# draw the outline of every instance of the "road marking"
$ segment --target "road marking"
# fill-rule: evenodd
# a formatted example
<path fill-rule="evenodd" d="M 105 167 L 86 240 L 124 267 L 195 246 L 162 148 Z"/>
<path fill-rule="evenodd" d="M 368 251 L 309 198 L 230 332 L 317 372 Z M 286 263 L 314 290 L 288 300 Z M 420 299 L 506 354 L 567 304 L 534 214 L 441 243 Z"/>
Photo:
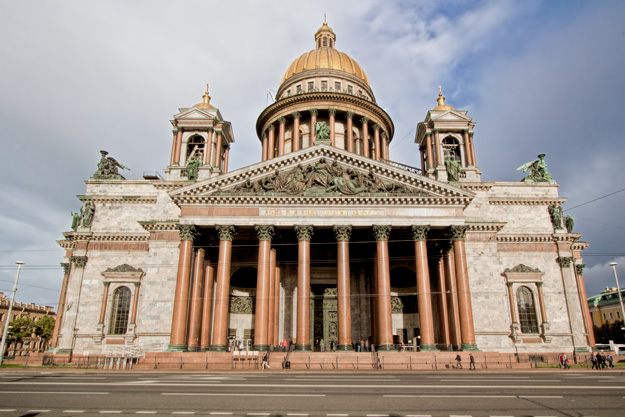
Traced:
<path fill-rule="evenodd" d="M 287 413 L 287 416 L 309 416 L 309 414 L 305 413 Z"/>
<path fill-rule="evenodd" d="M 366 414 L 366 417 L 389 417 L 389 415 L 387 414 Z"/>
<path fill-rule="evenodd" d="M 158 412 L 154 411 L 139 411 L 135 412 L 135 414 L 155 414 Z"/>
<path fill-rule="evenodd" d="M 43 413 L 52 411 L 48 409 L 38 410 L 34 409 L 32 410 L 27 410 L 28 412 L 33 413 L 37 412 L 38 413 Z"/>
<path fill-rule="evenodd" d="M 349 414 L 327 414 L 328 417 L 342 417 L 349 416 Z"/>
<path fill-rule="evenodd" d="M 230 412 L 211 412 L 208 414 L 213 415 L 231 415 L 234 413 Z"/>
<path fill-rule="evenodd" d="M 258 396 L 263 397 L 325 397 L 325 394 L 264 394 L 242 393 L 161 393 L 161 395 L 176 396 L 247 396 L 254 397 Z"/>
<path fill-rule="evenodd" d="M 99 411 L 99 414 L 121 414 L 122 412 L 123 411 L 113 410 L 102 410 L 104 411 Z"/>
<path fill-rule="evenodd" d="M 180 411 L 178 412 L 172 412 L 172 414 L 179 415 L 192 415 L 196 413 L 192 411 Z"/>
<path fill-rule="evenodd" d="M 249 413 L 246 415 L 251 416 L 268 416 L 272 414 L 268 413 Z"/>
<path fill-rule="evenodd" d="M 17 410 L 14 409 L 0 409 L 0 412 L 13 412 Z"/>
<path fill-rule="evenodd" d="M 64 413 L 83 413 L 86 411 L 82 410 L 63 410 Z"/>
<path fill-rule="evenodd" d="M 505 382 L 503 381 L 511 382 L 518 381 L 515 379 L 509 379 L 487 378 L 483 379 L 479 378 L 446 378 L 444 379 L 440 379 L 441 382 L 475 382 L 490 381 Z M 548 382 L 563 382 L 560 380 L 540 380 L 541 383 Z"/>
<path fill-rule="evenodd" d="M 383 397 L 390 397 L 394 398 L 398 397 L 403 398 L 514 398 L 518 397 L 513 395 L 512 396 L 500 395 L 401 395 L 395 394 L 393 395 L 383 395 Z"/>
<path fill-rule="evenodd" d="M 525 395 L 527 396 L 517 396 L 520 398 L 563 398 L 563 396 L 529 396 Z M 536 417 L 538 417 L 537 415 Z"/>
<path fill-rule="evenodd" d="M 108 395 L 108 392 L 70 392 L 40 391 L 1 391 L 0 394 L 48 394 L 57 395 L 61 394 L 72 395 Z"/>

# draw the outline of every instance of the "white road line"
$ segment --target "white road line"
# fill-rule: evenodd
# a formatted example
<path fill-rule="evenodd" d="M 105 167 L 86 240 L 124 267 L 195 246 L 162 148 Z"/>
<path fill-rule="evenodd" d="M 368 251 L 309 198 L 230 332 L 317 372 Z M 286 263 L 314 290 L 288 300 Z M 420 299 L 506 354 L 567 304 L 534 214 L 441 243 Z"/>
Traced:
<path fill-rule="evenodd" d="M 17 410 L 14 409 L 0 409 L 0 412 L 13 412 Z"/>
<path fill-rule="evenodd" d="M 366 414 L 366 417 L 389 417 L 389 415 L 387 414 Z"/>
<path fill-rule="evenodd" d="M 287 416 L 309 416 L 309 414 L 305 413 L 287 413 Z"/>
<path fill-rule="evenodd" d="M 511 382 L 518 381 L 514 379 L 504 379 L 490 378 L 486 379 L 476 378 L 462 378 L 458 379 L 456 378 L 452 379 L 450 378 L 446 378 L 444 379 L 440 379 L 441 382 L 480 382 L 484 381 Z M 540 380 L 541 383 L 550 382 L 563 382 L 560 380 Z"/>
<path fill-rule="evenodd" d="M 161 393 L 161 395 L 176 396 L 248 396 L 253 397 L 257 396 L 264 397 L 325 397 L 325 394 L 264 394 L 242 393 Z"/>
<path fill-rule="evenodd" d="M 230 412 L 211 412 L 208 414 L 213 415 L 231 415 L 234 413 Z"/>
<path fill-rule="evenodd" d="M 349 416 L 349 414 L 327 414 L 328 417 L 344 417 Z"/>
<path fill-rule="evenodd" d="M 398 382 L 398 379 L 395 378 L 391 379 L 370 379 L 348 378 L 332 378 L 331 381 L 334 382 L 342 381 L 355 382 Z M 285 378 L 284 381 L 318 381 L 325 380 L 320 378 L 311 377 L 309 378 Z"/>
<path fill-rule="evenodd" d="M 433 417 L 430 415 L 407 415 L 404 417 Z"/>
<path fill-rule="evenodd" d="M 56 391 L 0 391 L 0 394 L 33 394 L 37 395 L 42 394 L 48 394 L 57 395 L 61 394 L 72 395 L 107 395 L 110 393 L 106 392 L 63 392 L 59 391 L 55 392 Z"/>
<path fill-rule="evenodd" d="M 383 397 L 391 397 L 395 398 L 399 397 L 408 398 L 514 398 L 518 397 L 513 395 L 512 396 L 504 395 L 415 395 L 399 395 L 383 395 Z"/>

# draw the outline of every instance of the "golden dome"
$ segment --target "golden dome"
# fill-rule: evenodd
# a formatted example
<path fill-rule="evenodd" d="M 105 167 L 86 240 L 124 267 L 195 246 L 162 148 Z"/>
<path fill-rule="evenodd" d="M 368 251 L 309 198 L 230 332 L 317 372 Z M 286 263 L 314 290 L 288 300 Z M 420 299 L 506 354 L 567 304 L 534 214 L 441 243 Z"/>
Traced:
<path fill-rule="evenodd" d="M 204 95 L 203 96 L 203 101 L 200 103 L 194 105 L 193 107 L 196 108 L 215 108 L 210 103 L 211 98 L 208 91 L 208 85 L 207 83 L 206 91 Z"/>
<path fill-rule="evenodd" d="M 439 86 L 439 95 L 437 99 L 438 105 L 438 106 L 431 110 L 455 110 L 453 107 L 445 104 L 445 99 L 442 94 L 441 86 Z"/>
<path fill-rule="evenodd" d="M 325 21 L 315 34 L 315 40 L 316 48 L 303 54 L 292 62 L 282 78 L 280 85 L 293 76 L 309 70 L 324 69 L 338 70 L 353 75 L 362 80 L 370 87 L 368 79 L 365 73 L 359 64 L 347 54 L 336 50 L 334 47 L 336 36 L 331 28 L 330 28 Z"/>

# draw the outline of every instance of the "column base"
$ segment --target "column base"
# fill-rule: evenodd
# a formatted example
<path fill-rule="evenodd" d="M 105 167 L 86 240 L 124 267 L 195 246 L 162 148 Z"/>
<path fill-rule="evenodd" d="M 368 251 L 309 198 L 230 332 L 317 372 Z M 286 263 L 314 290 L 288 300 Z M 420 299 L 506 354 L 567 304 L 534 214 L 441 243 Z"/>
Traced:
<path fill-rule="evenodd" d="M 208 351 L 217 352 L 226 352 L 227 350 L 227 345 L 211 345 L 208 350 Z"/>
<path fill-rule="evenodd" d="M 464 351 L 479 351 L 479 350 L 476 344 L 462 344 L 461 346 L 461 350 Z"/>
<path fill-rule="evenodd" d="M 304 345 L 300 345 L 296 344 L 294 350 L 297 351 L 312 351 L 311 345 L 309 344 Z"/>
<path fill-rule="evenodd" d="M 187 345 L 169 345 L 166 351 L 169 352 L 184 352 L 188 351 Z"/>
<path fill-rule="evenodd" d="M 354 349 L 351 344 L 347 344 L 345 345 L 338 345 L 336 349 L 337 351 L 344 352 L 353 352 L 354 350 Z"/>
<path fill-rule="evenodd" d="M 438 351 L 438 350 L 435 344 L 421 344 L 420 347 L 420 351 Z"/>
<path fill-rule="evenodd" d="M 268 345 L 253 345 L 253 350 L 257 351 L 261 351 L 265 352 L 270 350 L 270 346 Z"/>
<path fill-rule="evenodd" d="M 394 351 L 396 350 L 395 345 L 391 344 L 386 344 L 388 345 L 382 345 L 376 346 L 376 350 L 381 351 Z"/>
<path fill-rule="evenodd" d="M 188 351 L 191 352 L 200 352 L 201 350 L 199 346 L 195 345 L 196 346 L 188 346 Z"/>

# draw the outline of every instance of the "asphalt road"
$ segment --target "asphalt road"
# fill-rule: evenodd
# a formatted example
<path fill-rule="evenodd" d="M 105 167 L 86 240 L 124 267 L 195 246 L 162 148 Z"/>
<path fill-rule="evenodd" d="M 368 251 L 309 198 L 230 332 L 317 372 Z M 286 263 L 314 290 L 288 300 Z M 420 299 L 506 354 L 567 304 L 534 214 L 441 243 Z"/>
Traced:
<path fill-rule="evenodd" d="M 549 371 L 494 373 L 465 371 L 429 373 L 422 372 L 400 373 L 373 372 L 343 373 L 256 372 L 244 373 L 133 373 L 81 372 L 62 373 L 50 372 L 0 372 L 0 417 L 21 416 L 162 415 L 258 416 L 311 416 L 337 417 L 360 416 L 580 416 L 625 417 L 625 372 L 610 370 L 591 372 L 554 370 Z"/>

